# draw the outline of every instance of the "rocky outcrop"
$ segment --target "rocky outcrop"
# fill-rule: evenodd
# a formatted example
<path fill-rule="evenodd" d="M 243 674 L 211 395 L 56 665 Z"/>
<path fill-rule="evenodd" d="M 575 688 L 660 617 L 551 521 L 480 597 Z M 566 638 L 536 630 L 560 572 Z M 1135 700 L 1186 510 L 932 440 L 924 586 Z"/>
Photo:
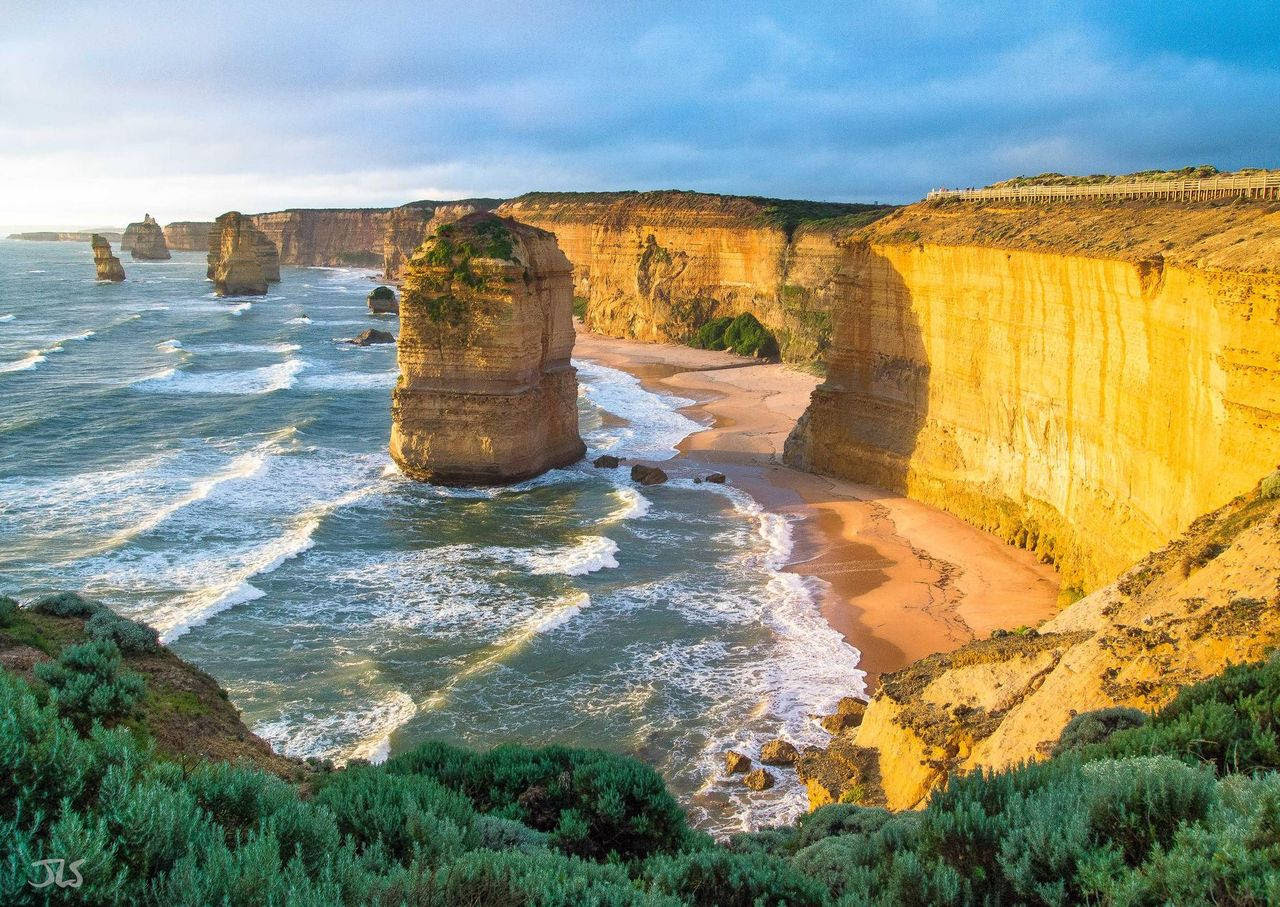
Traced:
<path fill-rule="evenodd" d="M 777 337 L 784 360 L 817 362 L 830 337 L 829 300 L 842 254 L 836 240 L 890 209 L 878 206 L 803 202 L 667 191 L 638 193 L 531 193 L 502 204 L 498 213 L 552 231 L 575 269 L 575 295 L 585 301 L 585 325 L 605 335 L 652 341 L 689 341 L 703 324 L 718 317 L 751 313 Z"/>
<path fill-rule="evenodd" d="M 389 280 L 399 281 L 403 279 L 409 259 L 426 238 L 442 223 L 450 223 L 469 213 L 492 210 L 500 203 L 499 199 L 478 198 L 454 202 L 419 201 L 387 211 L 382 242 L 382 261 L 384 277 Z"/>
<path fill-rule="evenodd" d="M 163 230 L 153 217 L 148 212 L 142 222 L 130 223 L 126 228 L 121 245 L 121 251 L 128 251 L 134 260 L 169 260 L 171 255 L 166 243 Z"/>
<path fill-rule="evenodd" d="M 371 314 L 399 314 L 399 303 L 394 290 L 386 286 L 378 286 L 368 294 L 366 301 Z"/>
<path fill-rule="evenodd" d="M 1112 583 L 1072 605 L 1035 631 L 1007 633 L 923 660 L 885 677 L 859 728 L 838 734 L 825 750 L 805 753 L 799 768 L 814 807 L 840 799 L 907 809 L 919 804 L 950 776 L 980 768 L 999 769 L 1048 755 L 1065 725 L 1078 713 L 1119 705 L 1151 711 L 1168 703 L 1182 687 L 1221 673 L 1228 665 L 1262 659 L 1280 644 L 1280 473 L 1193 524 L 1180 538 L 1149 556 Z"/>
<path fill-rule="evenodd" d="M 207 275 L 214 283 L 215 291 L 219 296 L 264 295 L 270 282 L 279 282 L 279 264 L 274 245 L 253 224 L 248 218 L 238 212 L 228 212 L 216 220 L 208 235 L 208 264 Z"/>
<path fill-rule="evenodd" d="M 12 240 L 39 241 L 91 242 L 96 234 L 111 242 L 120 242 L 123 234 L 117 231 L 73 231 L 69 232 L 49 231 L 34 231 L 8 234 L 7 238 Z"/>
<path fill-rule="evenodd" d="M 390 452 L 402 471 L 415 479 L 442 484 L 500 484 L 516 482 L 579 459 L 586 450 L 578 432 L 576 371 L 570 363 L 574 334 L 571 316 L 571 268 L 551 233 L 485 213 L 477 213 L 440 228 L 412 257 L 403 285 L 398 356 L 400 375 L 393 397 Z"/>
<path fill-rule="evenodd" d="M 1261 204 L 1201 205 L 1150 202 L 1009 207 L 919 204 L 879 221 L 849 238 L 832 294 L 837 300 L 827 376 L 787 444 L 785 459 L 793 465 L 899 491 L 952 512 L 1057 564 L 1066 589 L 1093 590 L 1186 528 L 1192 520 L 1247 489 L 1280 460 L 1280 275 L 1276 271 L 1280 216 Z"/>
<path fill-rule="evenodd" d="M 121 263 L 117 257 L 112 254 L 110 243 L 102 236 L 98 234 L 93 234 L 91 240 L 91 246 L 94 258 L 97 281 L 119 282 L 125 280 L 125 274 Z"/>
<path fill-rule="evenodd" d="M 208 251 L 209 243 L 209 232 L 214 226 L 212 222 L 172 222 L 163 227 L 164 240 L 168 249 L 172 251 Z"/>
<path fill-rule="evenodd" d="M 381 344 L 391 344 L 395 342 L 395 336 L 388 332 L 374 329 L 367 329 L 356 336 L 344 342 L 352 345 L 361 346 L 367 346 Z"/>

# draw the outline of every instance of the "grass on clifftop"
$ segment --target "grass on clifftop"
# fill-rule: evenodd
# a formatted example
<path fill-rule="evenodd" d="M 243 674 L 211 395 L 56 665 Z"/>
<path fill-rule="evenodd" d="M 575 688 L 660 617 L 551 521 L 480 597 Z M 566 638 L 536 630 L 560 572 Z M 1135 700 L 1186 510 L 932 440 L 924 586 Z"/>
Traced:
<path fill-rule="evenodd" d="M 1067 175 L 1055 172 L 1048 172 L 1033 176 L 1020 176 L 991 184 L 988 188 L 1020 187 L 1030 185 L 1075 186 L 1082 185 L 1102 185 L 1120 182 L 1193 179 L 1207 179 L 1212 177 L 1233 175 L 1232 172 L 1224 172 L 1209 163 L 1172 170 L 1151 170 L 1120 174 Z M 1255 169 L 1244 169 L 1233 172 L 1237 175 L 1244 175 L 1258 171 Z"/>
<path fill-rule="evenodd" d="M 30 651 L 57 651 L 67 671 L 98 671 L 106 684 L 119 683 L 134 667 L 149 694 L 164 681 L 146 658 L 88 665 L 67 650 L 82 635 L 86 610 L 78 596 L 63 596 L 30 611 L 0 597 L 0 625 L 7 641 L 0 684 L 0 903 L 24 906 L 61 898 L 96 904 L 669 905 L 815 907 L 871 904 L 1278 903 L 1280 890 L 1280 660 L 1240 667 L 1187 689 L 1150 720 L 1139 713 L 1083 715 L 1064 731 L 1058 756 L 1042 763 L 954 779 L 921 810 L 897 813 L 847 804 L 828 805 L 793 824 L 735 836 L 719 844 L 694 831 L 654 770 L 625 756 L 594 750 L 505 746 L 481 753 L 442 742 L 427 743 L 377 766 L 357 762 L 342 770 L 317 769 L 296 786 L 246 763 L 171 761 L 145 725 L 93 717 L 89 700 L 65 698 L 55 670 L 19 676 L 17 636 L 40 643 Z M 46 875 L 43 860 L 74 861 L 84 884 L 78 889 L 34 888 Z"/>

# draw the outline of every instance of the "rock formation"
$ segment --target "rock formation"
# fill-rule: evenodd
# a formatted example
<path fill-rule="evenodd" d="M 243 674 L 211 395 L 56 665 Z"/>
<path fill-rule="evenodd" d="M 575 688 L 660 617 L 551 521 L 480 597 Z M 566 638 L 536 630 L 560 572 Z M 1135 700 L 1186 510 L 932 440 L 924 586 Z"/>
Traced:
<path fill-rule="evenodd" d="M 571 317 L 571 267 L 550 233 L 485 213 L 476 213 L 441 228 L 421 246 L 410 262 L 401 299 L 401 330 L 398 347 L 400 375 L 393 397 L 390 453 L 403 472 L 418 480 L 444 484 L 500 484 L 516 482 L 577 460 L 586 451 L 578 432 L 576 371 L 570 364 L 574 335 Z"/>
<path fill-rule="evenodd" d="M 1037 630 L 1003 634 L 925 659 L 885 677 L 859 728 L 839 732 L 824 751 L 807 751 L 797 768 L 814 807 L 848 796 L 897 809 L 916 806 L 949 777 L 979 768 L 999 769 L 1048 755 L 1064 726 L 1078 713 L 1118 705 L 1151 711 L 1168 703 L 1181 687 L 1218 674 L 1230 664 L 1263 660 L 1280 642 L 1280 477 L 1277 473 L 1250 492 L 1198 520 L 1177 540 L 1146 558 L 1113 583 L 1071 605 Z"/>
<path fill-rule="evenodd" d="M 214 283 L 218 296 L 265 295 L 269 282 L 279 282 L 279 265 L 274 246 L 245 216 L 237 212 L 228 212 L 217 219 L 209 232 L 208 241 L 209 254 L 207 275 Z"/>
<path fill-rule="evenodd" d="M 426 238 L 442 223 L 448 223 L 475 211 L 493 210 L 501 200 L 478 198 L 449 203 L 430 201 L 415 202 L 392 209 L 386 213 L 382 244 L 382 262 L 385 279 L 397 281 L 402 280 L 409 259 Z"/>
<path fill-rule="evenodd" d="M 171 256 L 165 241 L 163 230 L 153 217 L 148 212 L 142 222 L 130 223 L 126 228 L 121 245 L 121 251 L 128 251 L 134 260 L 169 260 Z"/>
<path fill-rule="evenodd" d="M 117 257 L 112 254 L 110 243 L 102 236 L 98 234 L 93 234 L 91 240 L 91 246 L 94 258 L 97 280 L 102 281 L 119 282 L 125 280 L 125 274 L 121 263 Z"/>
<path fill-rule="evenodd" d="M 1280 216 L 1262 204 L 1090 203 L 1007 207 L 921 203 L 877 222 L 852 238 L 836 282 L 837 305 L 827 376 L 787 444 L 785 459 L 793 465 L 899 491 L 952 512 L 1057 564 L 1065 588 L 1088 592 L 1187 528 L 1192 520 L 1247 489 L 1280 460 L 1280 276 L 1274 270 L 1280 239 Z"/>
<path fill-rule="evenodd" d="M 8 234 L 7 238 L 12 240 L 35 241 L 84 242 L 91 242 L 94 235 L 99 235 L 111 242 L 119 242 L 122 238 L 122 232 L 116 231 L 72 231 L 68 232 L 50 231 L 37 231 Z"/>
<path fill-rule="evenodd" d="M 885 207 L 777 200 L 666 191 L 603 193 L 530 193 L 502 204 L 498 213 L 552 231 L 575 269 L 575 296 L 586 303 L 584 322 L 590 330 L 612 336 L 651 341 L 687 342 L 712 318 L 751 313 L 777 337 L 784 360 L 817 363 L 829 338 L 832 285 L 842 257 L 836 241 L 860 225 L 891 210 Z"/>
<path fill-rule="evenodd" d="M 395 342 L 395 337 L 391 333 L 374 329 L 369 329 L 362 332 L 355 337 L 343 342 L 358 346 L 367 346 L 381 344 L 391 344 Z"/>
<path fill-rule="evenodd" d="M 399 314 L 399 303 L 393 290 L 386 286 L 378 286 L 368 294 L 366 301 L 371 314 Z"/>
<path fill-rule="evenodd" d="M 211 222 L 172 222 L 163 227 L 164 238 L 167 248 L 172 251 L 208 251 L 209 243 L 209 232 L 215 225 Z"/>

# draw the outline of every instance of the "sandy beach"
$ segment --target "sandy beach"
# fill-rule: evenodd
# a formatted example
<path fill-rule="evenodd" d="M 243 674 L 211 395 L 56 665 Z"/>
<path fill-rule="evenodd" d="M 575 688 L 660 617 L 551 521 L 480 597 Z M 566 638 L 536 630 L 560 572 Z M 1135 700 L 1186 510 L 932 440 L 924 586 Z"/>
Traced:
<path fill-rule="evenodd" d="M 630 372 L 651 388 L 698 401 L 684 411 L 711 427 L 684 440 L 681 455 L 668 465 L 696 474 L 719 470 L 766 508 L 794 518 L 795 545 L 789 571 L 823 579 L 822 614 L 860 654 L 870 690 L 881 676 L 929 654 L 950 650 L 999 628 L 1032 627 L 1056 613 L 1059 583 L 1055 572 L 1027 552 L 1010 546 L 947 513 L 880 489 L 801 472 L 781 465 L 782 445 L 820 379 L 796 368 L 670 344 L 647 344 L 604 337 L 579 330 L 574 356 Z"/>

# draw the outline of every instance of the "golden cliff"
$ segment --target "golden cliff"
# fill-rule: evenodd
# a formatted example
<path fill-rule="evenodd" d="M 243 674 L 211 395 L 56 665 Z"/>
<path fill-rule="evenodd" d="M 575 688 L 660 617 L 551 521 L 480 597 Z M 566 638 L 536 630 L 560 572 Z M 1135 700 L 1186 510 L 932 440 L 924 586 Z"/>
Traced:
<path fill-rule="evenodd" d="M 455 485 L 504 484 L 519 481 L 580 459 L 586 449 L 578 434 L 576 370 L 569 364 L 573 346 L 571 267 L 550 233 L 481 211 L 440 227 L 420 248 L 408 264 L 401 298 L 398 349 L 399 379 L 393 394 L 390 454 L 404 473 L 421 481 Z"/>
<path fill-rule="evenodd" d="M 426 201 L 413 202 L 390 210 L 386 213 L 380 252 L 384 278 L 397 282 L 403 279 L 409 259 L 439 223 L 453 221 L 472 212 L 493 210 L 502 200 L 487 198 L 476 198 L 452 202 Z"/>
<path fill-rule="evenodd" d="M 121 263 L 117 257 L 113 255 L 109 241 L 99 234 L 92 234 L 91 239 L 91 248 L 95 264 L 96 279 L 100 281 L 119 282 L 125 280 L 125 274 Z"/>
<path fill-rule="evenodd" d="M 382 260 L 382 244 L 388 209 L 291 209 L 283 211 L 248 215 L 249 221 L 269 239 L 279 252 L 280 262 L 287 265 L 333 267 L 378 267 Z"/>
<path fill-rule="evenodd" d="M 716 317 L 750 312 L 777 336 L 784 360 L 816 363 L 829 338 L 831 290 L 842 256 L 836 240 L 891 209 L 880 206 L 793 201 L 666 191 L 603 193 L 530 193 L 502 204 L 498 213 L 553 232 L 575 270 L 575 296 L 585 300 L 586 327 L 605 335 L 651 341 L 687 341 L 702 324 Z"/>
<path fill-rule="evenodd" d="M 164 240 L 169 250 L 174 251 L 200 251 L 207 252 L 209 247 L 209 233 L 215 224 L 211 222 L 188 222 L 171 222 L 163 227 Z"/>
<path fill-rule="evenodd" d="M 171 256 L 166 244 L 162 228 L 148 212 L 142 222 L 131 223 L 126 227 L 121 244 L 121 251 L 128 251 L 134 260 L 169 260 Z"/>
<path fill-rule="evenodd" d="M 828 374 L 787 444 L 786 460 L 795 466 L 901 491 L 954 513 L 1056 563 L 1067 589 L 1092 590 L 1186 528 L 1192 520 L 1247 489 L 1280 461 L 1280 276 L 1280 214 L 1259 205 L 1201 207 L 1142 203 L 1032 209 L 920 204 L 879 222 L 850 239 L 841 272 Z"/>
<path fill-rule="evenodd" d="M 229 212 L 217 218 L 208 234 L 208 259 L 207 277 L 214 282 L 215 292 L 218 296 L 265 295 L 269 284 L 280 280 L 278 257 L 273 243 L 252 224 L 251 219 L 237 212 Z"/>

